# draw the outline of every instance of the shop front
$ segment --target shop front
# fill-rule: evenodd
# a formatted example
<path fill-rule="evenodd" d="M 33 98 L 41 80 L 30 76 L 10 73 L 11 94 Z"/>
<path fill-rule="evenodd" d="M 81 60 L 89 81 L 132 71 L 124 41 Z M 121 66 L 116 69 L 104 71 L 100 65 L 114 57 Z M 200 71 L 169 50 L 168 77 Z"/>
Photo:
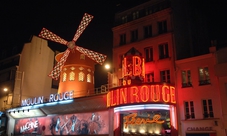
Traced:
<path fill-rule="evenodd" d="M 96 136 L 100 135 L 105 136 L 109 135 L 109 123 L 112 123 L 109 119 L 109 111 L 106 107 L 106 94 L 100 94 L 92 96 L 85 97 L 79 98 L 73 98 L 73 92 L 64 92 L 65 95 L 55 94 L 51 94 L 47 102 L 42 101 L 46 99 L 42 96 L 30 99 L 30 98 L 22 101 L 22 106 L 17 108 L 11 109 L 6 112 L 9 118 L 8 127 L 7 134 L 18 136 L 23 135 L 34 135 L 32 136 L 41 135 L 96 135 Z"/>
<path fill-rule="evenodd" d="M 43 134 L 48 135 L 86 135 L 91 134 L 91 135 L 95 134 L 99 134 L 103 135 L 108 134 L 109 129 L 107 125 L 109 121 L 108 116 L 108 111 L 99 111 L 95 112 L 78 113 L 72 114 L 54 115 L 50 115 L 43 117 L 37 117 L 33 118 L 17 119 L 15 120 L 14 135 L 19 135 L 30 134 L 39 135 Z"/>
<path fill-rule="evenodd" d="M 148 83 L 144 83 L 140 85 L 125 86 L 116 88 L 109 91 L 107 95 L 107 107 L 113 108 L 114 116 L 114 135 L 117 136 L 122 135 L 120 136 L 143 135 L 155 135 L 170 136 L 174 136 L 177 132 L 177 125 L 176 110 L 175 103 L 176 105 L 175 92 L 175 88 L 170 85 L 158 83 L 146 84 Z"/>
<path fill-rule="evenodd" d="M 211 119 L 205 120 L 206 119 L 202 120 L 189 120 L 182 122 L 182 124 L 185 134 L 185 136 L 217 136 L 222 130 L 217 126 L 219 125 L 217 120 L 215 119 Z"/>

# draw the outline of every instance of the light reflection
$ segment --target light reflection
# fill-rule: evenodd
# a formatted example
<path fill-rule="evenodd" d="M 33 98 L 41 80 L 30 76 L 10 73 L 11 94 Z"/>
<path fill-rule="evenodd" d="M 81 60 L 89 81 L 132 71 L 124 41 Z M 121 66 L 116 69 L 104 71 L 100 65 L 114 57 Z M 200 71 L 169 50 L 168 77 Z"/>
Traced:
<path fill-rule="evenodd" d="M 170 109 L 170 105 L 162 104 L 146 104 L 144 105 L 139 105 L 127 106 L 123 106 L 114 108 L 114 112 L 125 111 L 134 110 L 138 110 L 153 109 L 159 109 L 168 110 Z"/>

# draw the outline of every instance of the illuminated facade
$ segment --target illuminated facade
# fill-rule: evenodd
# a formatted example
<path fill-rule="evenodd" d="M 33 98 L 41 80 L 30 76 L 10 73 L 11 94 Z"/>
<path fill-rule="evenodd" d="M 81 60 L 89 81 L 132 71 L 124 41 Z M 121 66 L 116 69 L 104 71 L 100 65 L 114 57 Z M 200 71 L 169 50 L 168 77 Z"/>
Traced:
<path fill-rule="evenodd" d="M 6 130 L 7 126 L 7 121 L 8 121 L 6 117 L 5 112 L 9 109 L 20 106 L 21 100 L 30 97 L 35 97 L 38 95 L 43 95 L 45 96 L 51 93 L 56 93 L 57 89 L 53 87 L 52 80 L 46 76 L 49 72 L 49 71 L 53 66 L 53 61 L 54 57 L 54 53 L 48 46 L 47 41 L 35 36 L 33 36 L 30 41 L 26 43 L 22 46 L 15 46 L 13 47 L 9 46 L 10 48 L 6 47 L 0 51 L 0 81 L 0 109 L 2 114 L 1 121 L 1 130 Z M 3 88 L 7 88 L 7 92 L 3 92 Z"/>
<path fill-rule="evenodd" d="M 114 136 L 121 135 L 127 136 L 132 135 L 166 135 L 173 136 L 177 135 L 178 125 L 177 127 L 176 104 L 177 104 L 175 86 L 173 42 L 172 24 L 171 17 L 171 10 L 169 1 L 161 1 L 157 3 L 153 1 L 150 1 L 146 3 L 116 14 L 115 19 L 116 26 L 112 28 L 113 34 L 113 69 L 110 81 L 112 81 L 112 86 L 107 95 L 107 106 L 114 109 L 114 129 Z M 154 11 L 154 8 L 160 9 L 161 6 L 164 9 Z"/>
<path fill-rule="evenodd" d="M 222 50 L 222 54 L 220 54 L 221 50 L 216 52 L 215 47 L 210 48 L 211 53 L 194 57 L 189 58 L 176 61 L 177 71 L 177 84 L 176 88 L 178 95 L 178 103 L 179 107 L 178 109 L 179 123 L 181 126 L 179 131 L 182 136 L 193 136 L 198 135 L 209 136 L 213 136 L 226 135 L 226 106 L 224 106 L 226 102 L 226 74 L 225 70 L 221 68 L 221 65 L 224 66 L 226 65 L 226 59 L 218 59 L 217 56 L 225 56 Z M 222 63 L 219 62 L 222 61 Z"/>
<path fill-rule="evenodd" d="M 184 136 L 210 136 L 225 135 L 227 110 L 225 105 L 226 101 L 226 61 L 224 53 L 218 55 L 218 63 L 215 57 L 214 52 L 204 55 L 176 61 L 174 49 L 172 12 L 169 1 L 163 0 L 157 2 L 151 1 L 133 8 L 116 14 L 113 30 L 113 70 L 108 74 L 109 80 L 109 90 L 97 93 L 92 89 L 94 84 L 94 62 L 86 58 L 85 54 L 77 52 L 70 54 L 61 72 L 58 93 L 56 89 L 50 93 L 48 97 L 40 95 L 35 98 L 27 98 L 23 99 L 21 107 L 11 108 L 6 112 L 9 118 L 7 134 L 22 135 L 81 135 L 124 136 L 158 135 L 169 136 L 175 136 L 179 135 Z M 58 54 L 55 59 L 59 60 Z M 50 70 L 53 66 L 51 64 L 51 68 L 45 68 Z M 31 73 L 30 78 L 34 77 Z"/>
<path fill-rule="evenodd" d="M 87 57 L 83 54 L 75 50 L 74 52 L 70 52 L 68 57 L 62 69 L 59 79 L 59 84 L 58 93 L 62 93 L 67 90 L 67 91 L 72 90 L 79 90 L 74 92 L 75 93 L 74 95 L 75 97 L 79 97 L 88 95 L 93 94 L 95 93 L 94 86 L 94 70 L 95 62 Z M 62 53 L 61 53 L 56 56 L 56 58 L 59 62 L 61 56 L 64 54 Z"/>
<path fill-rule="evenodd" d="M 47 41 L 35 36 L 33 36 L 30 42 L 24 44 L 23 48 L 21 49 L 18 47 L 5 51 L 5 55 L 9 54 L 12 56 L 0 60 L 0 72 L 1 80 L 0 82 L 1 96 L 5 96 L 0 98 L 1 99 L 0 106 L 2 111 L 6 110 L 13 107 L 20 105 L 21 100 L 30 97 L 34 97 L 38 95 L 48 95 L 57 91 L 58 90 L 52 87 L 52 80 L 46 76 L 49 72 L 49 71 L 53 66 L 53 61 L 54 57 L 54 53 L 48 46 Z M 7 87 L 8 91 L 3 94 L 2 89 Z M 4 54 L 4 50 L 2 50 L 1 54 Z M 2 102 L 6 99 L 6 103 Z M 37 65 L 41 63 L 43 65 Z M 14 55 L 11 55 L 11 51 L 12 53 Z"/>

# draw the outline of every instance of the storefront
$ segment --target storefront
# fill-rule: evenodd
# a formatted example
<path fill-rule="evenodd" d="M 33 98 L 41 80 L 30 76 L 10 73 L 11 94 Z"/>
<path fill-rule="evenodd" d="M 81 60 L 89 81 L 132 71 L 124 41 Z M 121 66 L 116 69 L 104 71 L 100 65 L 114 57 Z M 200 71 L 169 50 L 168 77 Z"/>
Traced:
<path fill-rule="evenodd" d="M 15 120 L 14 135 L 32 134 L 39 135 L 43 134 L 48 135 L 82 135 L 95 134 L 99 134 L 103 135 L 104 134 L 108 134 L 109 129 L 107 125 L 109 121 L 108 116 L 108 111 L 99 111 L 101 112 L 97 112 L 77 113 L 73 114 L 53 115 L 49 115 L 45 117 L 37 117 L 33 118 L 19 119 Z"/>
<path fill-rule="evenodd" d="M 173 86 L 165 84 L 143 84 L 139 85 L 126 86 L 115 88 L 109 91 L 107 95 L 107 106 L 113 108 L 114 116 L 114 136 L 120 135 L 124 136 L 131 135 L 168 135 L 170 136 L 176 134 L 177 127 L 176 110 L 175 103 L 176 105 L 175 93 L 175 89 Z"/>
<path fill-rule="evenodd" d="M 109 135 L 109 123 L 112 123 L 109 119 L 109 111 L 106 107 L 106 94 L 102 94 L 80 98 L 73 98 L 73 92 L 66 92 L 65 96 L 61 94 L 51 94 L 49 98 L 48 102 L 42 101 L 46 99 L 41 96 L 36 98 L 23 100 L 22 106 L 17 108 L 11 109 L 6 112 L 9 117 L 7 134 L 10 134 L 19 136 L 20 135 L 82 135 Z"/>
<path fill-rule="evenodd" d="M 217 136 L 217 133 L 222 131 L 220 130 L 222 129 L 219 129 L 217 121 L 216 121 L 212 119 L 208 120 L 204 120 L 200 121 L 197 120 L 187 121 L 182 122 L 182 126 L 184 127 L 185 136 Z"/>

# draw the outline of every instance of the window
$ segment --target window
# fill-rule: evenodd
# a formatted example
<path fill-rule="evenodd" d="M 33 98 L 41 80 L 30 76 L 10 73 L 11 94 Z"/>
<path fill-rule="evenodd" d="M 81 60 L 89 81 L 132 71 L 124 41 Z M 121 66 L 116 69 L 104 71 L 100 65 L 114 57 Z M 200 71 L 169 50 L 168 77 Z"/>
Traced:
<path fill-rule="evenodd" d="M 135 30 L 131 31 L 131 42 L 134 42 L 138 40 L 138 30 Z"/>
<path fill-rule="evenodd" d="M 83 72 L 79 72 L 79 81 L 84 81 L 84 73 Z"/>
<path fill-rule="evenodd" d="M 185 118 L 187 119 L 191 119 L 189 118 L 194 119 L 195 117 L 194 109 L 194 105 L 193 101 L 188 101 L 184 102 L 185 114 Z"/>
<path fill-rule="evenodd" d="M 147 38 L 152 36 L 152 26 L 150 24 L 149 26 L 145 26 L 144 29 L 144 38 Z"/>
<path fill-rule="evenodd" d="M 69 81 L 74 81 L 75 79 L 75 73 L 71 71 L 70 74 Z"/>
<path fill-rule="evenodd" d="M 160 44 L 159 47 L 159 59 L 169 58 L 167 57 L 169 57 L 168 44 L 166 43 L 164 44 Z"/>
<path fill-rule="evenodd" d="M 120 45 L 122 45 L 126 44 L 126 34 L 121 34 L 120 37 Z"/>
<path fill-rule="evenodd" d="M 80 59 L 81 59 L 85 60 L 85 54 L 80 54 Z"/>
<path fill-rule="evenodd" d="M 145 81 L 148 82 L 154 82 L 154 72 L 152 72 L 145 75 Z"/>
<path fill-rule="evenodd" d="M 65 71 L 63 74 L 62 82 L 65 82 L 67 77 L 67 75 Z"/>
<path fill-rule="evenodd" d="M 191 74 L 190 70 L 183 70 L 182 72 L 181 70 L 182 82 L 182 87 L 188 87 L 192 86 L 191 78 Z"/>
<path fill-rule="evenodd" d="M 208 69 L 208 67 L 203 67 L 205 68 L 199 68 L 199 85 L 203 85 L 210 84 L 210 79 Z"/>
<path fill-rule="evenodd" d="M 153 48 L 151 47 L 147 47 L 144 49 L 145 53 L 145 61 L 148 62 L 153 61 Z"/>
<path fill-rule="evenodd" d="M 91 74 L 87 74 L 87 82 L 91 83 Z"/>
<path fill-rule="evenodd" d="M 163 70 L 165 71 L 160 71 L 160 75 L 161 81 L 162 82 L 170 83 L 170 70 Z"/>
<path fill-rule="evenodd" d="M 127 16 L 123 16 L 122 19 L 122 23 L 127 23 Z"/>
<path fill-rule="evenodd" d="M 159 34 L 166 33 L 167 31 L 167 21 L 166 20 L 164 21 L 158 22 L 158 30 Z"/>
<path fill-rule="evenodd" d="M 203 108 L 203 117 L 206 118 L 213 118 L 214 116 L 212 104 L 212 100 L 210 99 L 206 100 L 202 100 Z"/>
<path fill-rule="evenodd" d="M 137 19 L 138 17 L 139 19 L 139 11 L 134 12 L 132 13 L 133 17 L 133 20 Z"/>
<path fill-rule="evenodd" d="M 152 7 L 148 7 L 150 8 L 145 9 L 145 15 L 148 15 L 154 13 L 152 11 Z"/>

